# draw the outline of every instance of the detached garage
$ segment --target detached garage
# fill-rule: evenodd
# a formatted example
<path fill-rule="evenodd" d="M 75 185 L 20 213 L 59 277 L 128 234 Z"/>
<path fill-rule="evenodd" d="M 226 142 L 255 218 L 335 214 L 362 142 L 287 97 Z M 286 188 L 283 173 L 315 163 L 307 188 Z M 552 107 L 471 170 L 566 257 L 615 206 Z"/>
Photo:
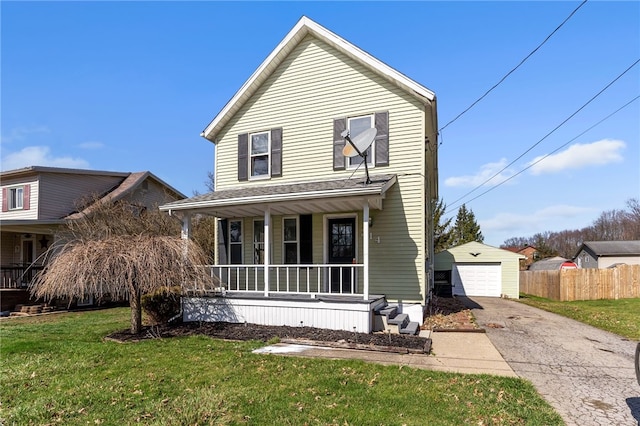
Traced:
<path fill-rule="evenodd" d="M 476 242 L 471 242 L 444 251 L 436 254 L 435 259 L 436 294 L 445 295 L 503 297 L 519 298 L 519 260 L 525 258 L 525 256 L 491 246 Z"/>

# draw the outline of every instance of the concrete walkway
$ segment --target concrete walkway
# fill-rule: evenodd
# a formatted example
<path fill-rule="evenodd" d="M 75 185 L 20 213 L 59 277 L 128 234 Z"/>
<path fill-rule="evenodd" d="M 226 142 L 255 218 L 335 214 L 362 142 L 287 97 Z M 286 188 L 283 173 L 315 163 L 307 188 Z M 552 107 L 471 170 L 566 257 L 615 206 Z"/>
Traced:
<path fill-rule="evenodd" d="M 518 375 L 532 382 L 538 391 L 560 414 L 568 426 L 617 425 L 637 426 L 640 421 L 640 388 L 636 380 L 634 366 L 635 342 L 564 317 L 534 308 L 512 300 L 474 297 L 466 301 L 480 326 L 484 327 L 491 342 Z"/>
<path fill-rule="evenodd" d="M 445 332 L 431 333 L 432 345 L 432 351 L 431 355 L 421 354 L 402 354 L 363 350 L 343 349 L 281 343 L 261 348 L 253 352 L 293 356 L 316 357 L 334 359 L 355 359 L 387 365 L 401 365 L 416 368 L 459 373 L 476 374 L 488 374 L 511 377 L 518 377 L 491 343 L 485 333 Z M 428 333 L 422 332 L 422 336 L 429 337 Z"/>

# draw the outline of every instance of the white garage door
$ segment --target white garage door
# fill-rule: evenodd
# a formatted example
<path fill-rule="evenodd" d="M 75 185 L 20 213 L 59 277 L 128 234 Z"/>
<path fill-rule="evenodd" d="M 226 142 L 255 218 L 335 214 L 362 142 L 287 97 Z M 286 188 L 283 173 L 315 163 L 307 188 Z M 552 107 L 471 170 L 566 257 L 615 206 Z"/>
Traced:
<path fill-rule="evenodd" d="M 501 297 L 501 264 L 454 264 L 452 274 L 453 294 L 464 296 L 482 296 Z"/>

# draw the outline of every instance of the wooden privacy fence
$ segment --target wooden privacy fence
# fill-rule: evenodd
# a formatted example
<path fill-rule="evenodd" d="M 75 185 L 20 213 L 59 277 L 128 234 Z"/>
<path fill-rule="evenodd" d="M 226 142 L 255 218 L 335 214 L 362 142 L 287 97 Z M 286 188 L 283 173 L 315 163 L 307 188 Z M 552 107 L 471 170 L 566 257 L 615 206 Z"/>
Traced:
<path fill-rule="evenodd" d="M 520 292 L 559 301 L 610 299 L 640 298 L 640 265 L 621 265 L 613 268 L 601 269 L 572 269 L 560 271 L 520 271 Z"/>

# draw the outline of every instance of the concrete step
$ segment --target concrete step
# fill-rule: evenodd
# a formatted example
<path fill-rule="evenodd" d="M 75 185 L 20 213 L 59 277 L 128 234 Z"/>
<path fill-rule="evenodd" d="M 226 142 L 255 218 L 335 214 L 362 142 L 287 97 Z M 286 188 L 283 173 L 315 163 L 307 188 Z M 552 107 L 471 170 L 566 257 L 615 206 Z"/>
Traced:
<path fill-rule="evenodd" d="M 402 334 L 415 335 L 419 333 L 420 325 L 418 322 L 410 322 L 404 327 L 400 328 L 399 333 Z"/>
<path fill-rule="evenodd" d="M 400 329 L 401 328 L 405 326 L 405 325 L 409 323 L 409 316 L 406 314 L 399 314 L 394 317 L 389 319 L 388 318 L 388 323 L 394 325 L 398 325 Z"/>

